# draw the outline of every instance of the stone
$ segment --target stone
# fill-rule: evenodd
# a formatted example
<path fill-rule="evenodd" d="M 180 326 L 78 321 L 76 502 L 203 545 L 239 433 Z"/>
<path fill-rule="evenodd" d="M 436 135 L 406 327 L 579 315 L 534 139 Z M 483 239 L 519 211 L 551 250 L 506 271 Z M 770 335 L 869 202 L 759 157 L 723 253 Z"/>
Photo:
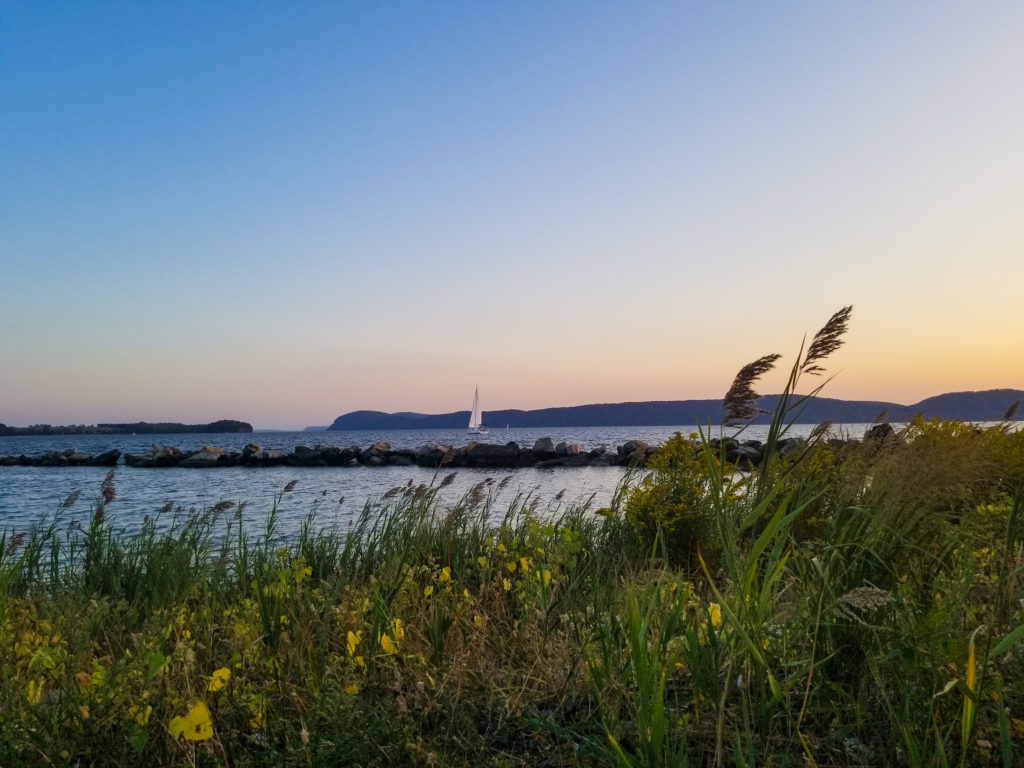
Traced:
<path fill-rule="evenodd" d="M 504 446 L 486 443 L 473 443 L 466 452 L 466 465 L 471 467 L 508 468 L 516 466 L 519 453 L 518 447 L 514 442 Z"/>
<path fill-rule="evenodd" d="M 99 466 L 112 467 L 116 465 L 122 454 L 121 450 L 115 448 L 100 454 L 92 458 L 88 463 L 92 466 Z"/>
<path fill-rule="evenodd" d="M 201 450 L 187 456 L 179 462 L 178 466 L 185 468 L 208 468 L 217 466 L 221 459 L 226 454 L 222 449 L 209 446 L 204 446 Z"/>

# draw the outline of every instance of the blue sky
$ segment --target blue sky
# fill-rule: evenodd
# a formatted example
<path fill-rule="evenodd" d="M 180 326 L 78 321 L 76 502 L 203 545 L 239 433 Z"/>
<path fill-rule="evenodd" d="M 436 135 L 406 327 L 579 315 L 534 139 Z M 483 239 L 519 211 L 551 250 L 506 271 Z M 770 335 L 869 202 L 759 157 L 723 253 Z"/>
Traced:
<path fill-rule="evenodd" d="M 1013 3 L 703 4 L 689 3 L 9 3 L 0 10 L 0 423 L 242 419 L 263 427 L 303 427 L 354 409 L 447 411 L 466 409 L 478 384 L 486 409 L 720 396 L 741 364 L 770 351 L 790 353 L 838 307 L 854 304 L 854 320 L 829 395 L 912 402 L 943 391 L 1024 386 L 1024 314 L 1020 302 L 1024 258 L 1024 5 Z"/>

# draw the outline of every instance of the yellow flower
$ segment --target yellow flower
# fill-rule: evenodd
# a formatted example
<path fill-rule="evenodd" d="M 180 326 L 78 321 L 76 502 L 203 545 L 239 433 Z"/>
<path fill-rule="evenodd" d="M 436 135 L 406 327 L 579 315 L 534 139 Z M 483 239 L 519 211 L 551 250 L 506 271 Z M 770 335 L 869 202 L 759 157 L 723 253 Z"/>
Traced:
<path fill-rule="evenodd" d="M 484 623 L 484 618 L 477 614 L 474 614 L 474 622 L 477 627 L 482 627 Z"/>
<path fill-rule="evenodd" d="M 356 656 L 354 660 L 358 667 L 366 669 L 365 668 L 365 662 L 362 656 Z"/>
<path fill-rule="evenodd" d="M 397 654 L 398 650 L 391 638 L 387 633 L 383 633 L 379 636 L 378 640 L 381 647 L 384 652 L 390 654 Z"/>
<path fill-rule="evenodd" d="M 717 630 L 721 625 L 722 621 L 721 608 L 717 603 L 710 603 L 708 607 L 708 612 L 712 626 Z"/>
<path fill-rule="evenodd" d="M 511 587 L 511 583 L 509 579 L 505 578 L 503 578 L 503 587 L 505 591 L 510 591 Z"/>
<path fill-rule="evenodd" d="M 480 556 L 476 559 L 478 563 L 482 569 L 486 569 L 489 563 L 488 558 L 484 556 Z"/>
<path fill-rule="evenodd" d="M 430 585 L 426 587 L 425 587 L 423 591 L 424 597 L 429 597 L 432 595 L 433 591 L 433 587 L 434 586 Z"/>
<path fill-rule="evenodd" d="M 392 623 L 393 635 L 395 640 L 403 640 L 405 635 L 403 623 L 400 618 L 395 618 Z"/>
<path fill-rule="evenodd" d="M 353 683 L 346 686 L 345 691 L 350 695 L 355 695 L 359 692 L 360 688 L 360 683 Z"/>
<path fill-rule="evenodd" d="M 545 586 L 549 585 L 551 578 L 551 574 L 549 570 L 543 570 L 541 574 L 543 578 L 543 581 Z"/>
<path fill-rule="evenodd" d="M 225 686 L 231 675 L 230 669 L 223 667 L 214 672 L 208 686 L 208 690 L 214 692 L 218 691 Z"/>
<path fill-rule="evenodd" d="M 497 546 L 497 550 L 500 552 L 506 552 L 506 548 L 504 544 L 499 543 Z"/>
<path fill-rule="evenodd" d="M 355 633 L 351 631 L 348 631 L 347 636 L 347 649 L 350 656 L 354 655 L 356 648 L 361 641 L 361 632 Z"/>
<path fill-rule="evenodd" d="M 530 563 L 529 559 L 525 557 L 520 557 L 520 566 L 524 571 L 529 569 Z"/>
<path fill-rule="evenodd" d="M 439 581 L 444 582 L 451 582 L 451 568 L 447 566 L 443 568 L 439 577 Z"/>
<path fill-rule="evenodd" d="M 182 738 L 192 741 L 198 741 L 208 739 L 213 736 L 213 725 L 209 711 L 204 702 L 196 701 L 187 716 L 172 718 L 169 725 L 169 731 L 173 739 Z"/>
<path fill-rule="evenodd" d="M 510 573 L 511 573 L 515 572 L 516 568 L 517 567 L 515 561 L 511 561 L 506 563 L 506 567 Z"/>
<path fill-rule="evenodd" d="M 88 719 L 90 713 L 88 705 L 79 705 L 80 714 L 83 720 Z"/>

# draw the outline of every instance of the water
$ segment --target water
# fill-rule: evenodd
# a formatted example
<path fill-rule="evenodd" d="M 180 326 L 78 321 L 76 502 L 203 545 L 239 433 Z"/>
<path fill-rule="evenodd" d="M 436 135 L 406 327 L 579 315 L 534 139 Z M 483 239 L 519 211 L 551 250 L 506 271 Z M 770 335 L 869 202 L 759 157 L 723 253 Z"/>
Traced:
<path fill-rule="evenodd" d="M 153 515 L 168 503 L 186 510 L 203 511 L 222 501 L 246 502 L 248 518 L 260 524 L 285 485 L 296 480 L 295 489 L 282 497 L 279 507 L 280 530 L 285 536 L 295 531 L 303 518 L 312 510 L 320 527 L 345 529 L 370 501 L 397 486 L 437 483 L 444 474 L 420 467 L 367 467 L 301 468 L 297 467 L 192 469 L 135 469 L 119 465 L 115 472 L 116 500 L 106 509 L 120 529 L 135 530 L 146 515 Z M 659 445 L 678 431 L 688 435 L 696 426 L 672 427 L 603 427 L 552 429 L 492 429 L 489 435 L 470 435 L 464 430 L 423 430 L 146 435 L 89 435 L 0 437 L 0 455 L 36 456 L 51 450 L 74 449 L 93 456 L 114 448 L 133 454 L 147 454 L 153 444 L 173 446 L 187 452 L 211 445 L 237 452 L 250 442 L 291 453 L 297 445 L 356 446 L 363 448 L 383 439 L 394 448 L 415 448 L 429 441 L 461 446 L 475 441 L 502 444 L 512 441 L 530 448 L 539 437 L 551 437 L 554 442 L 579 443 L 585 451 L 604 445 L 611 450 L 633 438 Z M 619 467 L 549 468 L 526 468 L 514 470 L 458 469 L 455 481 L 443 491 L 442 500 L 453 501 L 481 481 L 491 478 L 498 511 L 519 493 L 532 493 L 544 510 L 591 497 L 594 509 L 608 504 L 625 471 Z M 85 519 L 108 469 L 96 467 L 12 467 L 0 467 L 0 529 L 20 531 L 56 511 L 67 495 L 79 490 L 80 500 L 64 514 L 68 521 Z M 845 425 L 835 430 L 858 439 L 870 425 Z M 765 439 L 767 426 L 755 426 L 744 431 L 743 439 Z M 815 425 L 795 425 L 791 436 L 806 436 Z M 505 476 L 512 476 L 503 490 L 495 488 Z"/>

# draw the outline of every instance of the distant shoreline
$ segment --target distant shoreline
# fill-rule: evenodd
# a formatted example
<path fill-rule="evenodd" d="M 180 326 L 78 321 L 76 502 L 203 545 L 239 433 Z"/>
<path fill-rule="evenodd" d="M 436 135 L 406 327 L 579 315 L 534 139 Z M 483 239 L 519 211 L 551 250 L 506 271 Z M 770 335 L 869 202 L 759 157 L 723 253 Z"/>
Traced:
<path fill-rule="evenodd" d="M 195 434 L 218 433 L 250 433 L 254 431 L 250 423 L 234 420 L 220 420 L 206 424 L 158 423 L 141 422 L 131 423 L 104 423 L 93 425 L 68 425 L 54 426 L 46 424 L 23 427 L 14 427 L 0 424 L 0 436 L 41 436 L 86 435 L 149 434 L 179 434 L 188 433 Z"/>

